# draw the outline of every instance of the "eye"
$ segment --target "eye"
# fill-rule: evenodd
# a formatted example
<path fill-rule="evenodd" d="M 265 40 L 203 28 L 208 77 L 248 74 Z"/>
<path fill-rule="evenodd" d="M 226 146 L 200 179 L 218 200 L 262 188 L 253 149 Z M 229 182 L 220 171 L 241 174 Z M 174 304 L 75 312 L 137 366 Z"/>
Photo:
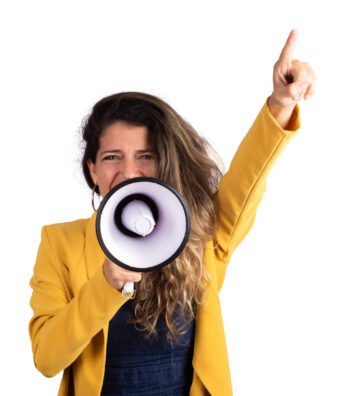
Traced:
<path fill-rule="evenodd" d="M 143 160 L 152 160 L 154 159 L 154 155 L 152 154 L 141 154 L 139 158 Z"/>
<path fill-rule="evenodd" d="M 122 158 L 118 155 L 114 154 L 109 154 L 111 155 L 106 155 L 103 159 L 103 161 L 110 161 L 119 160 Z"/>

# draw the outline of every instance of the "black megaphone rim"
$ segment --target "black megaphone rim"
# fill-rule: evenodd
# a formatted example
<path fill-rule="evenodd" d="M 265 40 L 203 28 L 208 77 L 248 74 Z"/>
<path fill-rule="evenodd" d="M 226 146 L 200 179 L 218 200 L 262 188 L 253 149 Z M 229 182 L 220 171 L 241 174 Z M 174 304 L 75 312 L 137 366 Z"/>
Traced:
<path fill-rule="evenodd" d="M 181 254 L 188 240 L 190 232 L 190 213 L 187 204 L 181 195 L 171 186 L 168 183 L 156 178 L 150 177 L 136 177 L 124 181 L 112 188 L 105 196 L 101 202 L 96 215 L 96 233 L 100 247 L 111 261 L 123 268 L 135 272 L 148 272 L 157 270 L 169 264 Z M 118 190 L 130 184 L 139 182 L 149 182 L 158 184 L 170 190 L 178 199 L 184 211 L 186 219 L 186 230 L 182 242 L 176 250 L 175 253 L 162 262 L 151 267 L 143 268 L 138 268 L 130 266 L 128 264 L 121 261 L 111 254 L 111 253 L 107 248 L 102 237 L 100 229 L 100 223 L 103 210 L 106 204 L 109 200 L 116 192 Z"/>

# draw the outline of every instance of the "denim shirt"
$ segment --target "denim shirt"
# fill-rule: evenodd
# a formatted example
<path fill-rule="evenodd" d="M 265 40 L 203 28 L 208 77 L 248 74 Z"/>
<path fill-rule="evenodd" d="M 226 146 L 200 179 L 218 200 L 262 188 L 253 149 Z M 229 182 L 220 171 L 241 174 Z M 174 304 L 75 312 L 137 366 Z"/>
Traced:
<path fill-rule="evenodd" d="M 149 340 L 145 339 L 145 332 L 136 325 L 127 323 L 129 319 L 134 317 L 134 300 L 129 300 L 118 311 L 109 324 L 105 373 L 101 396 L 108 396 L 128 395 L 135 396 L 182 396 L 189 395 L 193 372 L 192 363 L 195 321 L 190 324 L 186 333 L 178 338 L 176 342 L 168 340 L 166 336 L 168 330 L 164 318 L 160 317 L 157 324 L 158 337 Z M 179 311 L 175 311 L 173 318 L 177 318 Z"/>

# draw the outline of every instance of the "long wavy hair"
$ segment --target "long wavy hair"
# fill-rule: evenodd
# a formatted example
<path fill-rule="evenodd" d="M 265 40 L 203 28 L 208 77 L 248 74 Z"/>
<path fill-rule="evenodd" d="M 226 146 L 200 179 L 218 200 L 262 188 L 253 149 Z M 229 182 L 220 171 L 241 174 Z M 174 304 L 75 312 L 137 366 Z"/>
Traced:
<path fill-rule="evenodd" d="M 95 104 L 90 115 L 84 121 L 82 131 L 84 147 L 82 166 L 85 178 L 90 188 L 95 188 L 88 167 L 88 161 L 95 163 L 101 134 L 106 127 L 117 121 L 124 121 L 136 126 L 146 126 L 158 161 L 158 178 L 170 184 L 184 197 L 190 210 L 191 224 L 191 231 L 187 244 L 173 264 L 164 267 L 157 271 L 143 273 L 141 281 L 137 285 L 135 308 L 135 318 L 130 321 L 143 327 L 149 337 L 157 335 L 156 326 L 160 315 L 164 318 L 169 331 L 167 337 L 175 340 L 186 331 L 190 322 L 194 320 L 197 306 L 203 303 L 204 292 L 209 282 L 209 275 L 203 263 L 204 248 L 206 241 L 214 237 L 216 226 L 216 217 L 213 196 L 217 189 L 222 174 L 218 162 L 218 157 L 207 141 L 194 130 L 192 126 L 165 102 L 159 98 L 148 94 L 136 92 L 124 92 L 105 97 Z M 180 313 L 177 318 L 175 311 Z"/>

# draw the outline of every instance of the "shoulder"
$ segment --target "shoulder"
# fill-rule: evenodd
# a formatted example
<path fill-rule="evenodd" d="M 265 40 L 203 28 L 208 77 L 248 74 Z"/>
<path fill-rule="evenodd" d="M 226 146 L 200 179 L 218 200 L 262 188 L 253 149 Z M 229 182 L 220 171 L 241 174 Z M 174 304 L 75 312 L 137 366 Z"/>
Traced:
<path fill-rule="evenodd" d="M 80 239 L 84 241 L 88 225 L 90 219 L 79 219 L 73 221 L 51 224 L 43 226 L 42 231 L 42 240 L 44 236 L 45 236 L 52 241 L 54 241 L 72 244 L 73 242 L 77 243 Z"/>
<path fill-rule="evenodd" d="M 85 230 L 87 226 L 90 219 L 88 218 L 86 219 L 79 219 L 71 221 L 46 225 L 44 227 L 48 230 L 55 232 L 66 232 L 81 231 Z"/>

